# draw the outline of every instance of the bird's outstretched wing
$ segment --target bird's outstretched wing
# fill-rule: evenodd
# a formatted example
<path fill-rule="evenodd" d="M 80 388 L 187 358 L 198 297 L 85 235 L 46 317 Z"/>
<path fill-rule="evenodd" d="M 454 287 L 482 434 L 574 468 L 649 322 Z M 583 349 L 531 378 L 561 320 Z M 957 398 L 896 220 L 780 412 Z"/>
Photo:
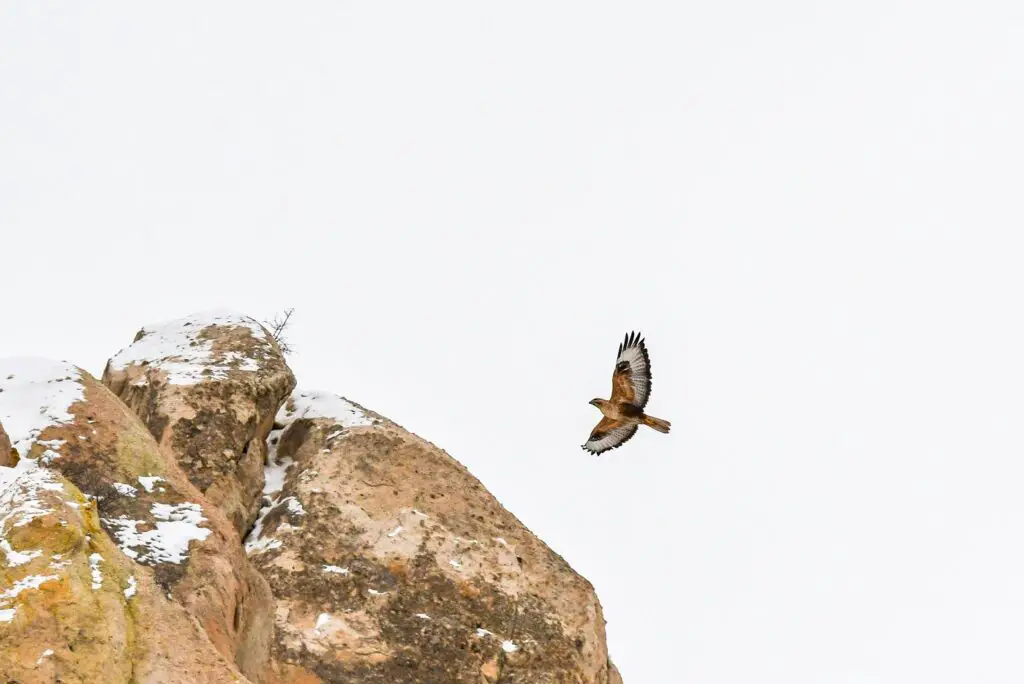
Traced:
<path fill-rule="evenodd" d="M 613 374 L 612 402 L 622 402 L 634 404 L 642 409 L 646 406 L 650 395 L 652 384 L 651 366 L 647 349 L 639 334 L 631 333 L 625 336 L 624 342 L 620 344 Z"/>
<path fill-rule="evenodd" d="M 582 445 L 583 449 L 593 454 L 599 454 L 605 451 L 616 448 L 630 439 L 637 432 L 638 424 L 630 424 L 602 417 L 601 421 L 595 426 L 586 443 Z"/>

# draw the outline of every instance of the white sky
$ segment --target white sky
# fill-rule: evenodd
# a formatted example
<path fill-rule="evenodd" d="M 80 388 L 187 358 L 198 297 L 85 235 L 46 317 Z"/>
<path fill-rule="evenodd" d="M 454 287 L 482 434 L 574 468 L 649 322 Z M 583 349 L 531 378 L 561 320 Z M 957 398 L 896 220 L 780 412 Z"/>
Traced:
<path fill-rule="evenodd" d="M 36 0 L 0 4 L 0 356 L 32 354 L 69 360 L 95 372 L 145 324 L 224 306 L 263 318 L 294 305 L 293 366 L 303 387 L 338 391 L 439 444 L 470 468 L 507 507 L 594 583 L 605 608 L 612 655 L 628 684 L 792 684 L 1017 683 L 1024 680 L 1024 326 L 1021 314 L 1024 4 L 925 2 L 640 3 L 558 2 L 53 3 Z M 599 415 L 586 401 L 608 393 L 616 345 L 630 328 L 647 334 L 655 376 L 649 412 L 674 422 L 669 437 L 644 430 L 627 445 L 597 459 L 579 449 Z"/>

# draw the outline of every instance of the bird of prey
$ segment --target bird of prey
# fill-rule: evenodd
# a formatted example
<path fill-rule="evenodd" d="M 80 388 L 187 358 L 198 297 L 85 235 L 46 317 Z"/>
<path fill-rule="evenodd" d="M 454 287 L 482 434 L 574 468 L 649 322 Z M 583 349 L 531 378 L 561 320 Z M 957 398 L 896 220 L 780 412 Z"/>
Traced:
<path fill-rule="evenodd" d="M 640 334 L 630 332 L 619 346 L 613 377 L 611 399 L 593 398 L 589 403 L 599 409 L 603 416 L 581 448 L 593 454 L 599 454 L 618 447 L 633 437 L 640 425 L 645 425 L 661 433 L 669 433 L 671 422 L 644 414 L 644 410 L 650 395 L 652 384 L 651 366 L 647 349 Z"/>

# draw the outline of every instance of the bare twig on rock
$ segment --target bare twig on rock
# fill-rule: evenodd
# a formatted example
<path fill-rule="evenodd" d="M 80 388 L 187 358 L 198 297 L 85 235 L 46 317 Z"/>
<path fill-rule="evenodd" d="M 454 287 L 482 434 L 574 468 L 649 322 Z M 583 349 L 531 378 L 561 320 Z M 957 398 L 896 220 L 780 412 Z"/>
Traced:
<path fill-rule="evenodd" d="M 285 338 L 284 334 L 287 329 L 295 308 L 289 308 L 280 313 L 275 315 L 273 319 L 264 323 L 270 328 L 271 334 L 281 350 L 282 353 L 288 355 L 292 353 L 293 349 L 290 344 Z"/>

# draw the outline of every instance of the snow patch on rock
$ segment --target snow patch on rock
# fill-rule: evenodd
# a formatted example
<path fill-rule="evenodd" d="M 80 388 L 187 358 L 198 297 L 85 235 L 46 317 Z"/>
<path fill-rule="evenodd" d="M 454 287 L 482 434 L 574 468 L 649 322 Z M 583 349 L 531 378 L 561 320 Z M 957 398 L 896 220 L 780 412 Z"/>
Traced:
<path fill-rule="evenodd" d="M 94 553 L 89 556 L 89 565 L 91 570 L 92 584 L 92 589 L 97 590 L 101 588 L 103 576 L 100 568 L 100 564 L 103 559 L 101 555 L 97 553 Z"/>
<path fill-rule="evenodd" d="M 153 488 L 158 481 L 164 481 L 164 478 L 157 476 L 141 476 L 136 478 L 148 494 L 153 492 Z"/>
<path fill-rule="evenodd" d="M 12 588 L 4 592 L 0 592 L 0 605 L 14 599 L 22 592 L 28 590 L 37 590 L 42 583 L 54 579 L 58 579 L 58 575 L 30 575 L 15 582 Z"/>
<path fill-rule="evenodd" d="M 84 390 L 79 369 L 72 364 L 30 357 L 0 359 L 0 421 L 20 457 L 24 459 L 43 431 L 48 427 L 72 423 L 75 417 L 68 411 L 74 403 L 84 400 Z M 64 440 L 52 440 L 44 442 L 51 459 L 60 456 L 55 450 L 64 444 Z"/>
<path fill-rule="evenodd" d="M 267 442 L 267 462 L 264 469 L 265 484 L 263 490 L 263 494 L 273 494 L 281 492 L 284 487 L 287 470 L 294 462 L 290 459 L 278 459 L 278 446 L 285 428 L 280 428 L 271 431 L 268 435 Z"/>
<path fill-rule="evenodd" d="M 329 623 L 331 619 L 331 615 L 327 613 L 321 613 L 318 617 L 314 628 L 317 633 L 322 633 L 324 628 Z"/>
<path fill-rule="evenodd" d="M 109 362 L 112 369 L 123 370 L 129 365 L 146 363 L 150 367 L 164 371 L 167 375 L 167 383 L 175 385 L 193 385 L 207 380 L 226 378 L 229 371 L 236 370 L 255 372 L 260 369 L 256 360 L 235 352 L 229 352 L 218 356 L 214 352 L 212 342 L 201 334 L 207 327 L 216 326 L 248 328 L 255 339 L 265 341 L 269 347 L 269 339 L 265 330 L 256 320 L 251 317 L 224 310 L 216 310 L 144 327 L 138 340 L 116 354 Z"/>
<path fill-rule="evenodd" d="M 29 562 L 33 559 L 42 555 L 42 550 L 36 550 L 25 552 L 18 552 L 11 546 L 7 539 L 0 538 L 0 551 L 3 551 L 6 557 L 6 562 L 9 567 L 17 567 Z"/>
<path fill-rule="evenodd" d="M 360 409 L 342 397 L 333 393 L 313 390 L 295 390 L 279 411 L 275 419 L 277 425 L 286 426 L 299 419 L 330 419 L 343 428 L 373 425 L 373 421 Z M 334 438 L 341 433 L 334 433 L 329 437 Z"/>
<path fill-rule="evenodd" d="M 189 542 L 205 540 L 211 533 L 210 529 L 198 526 L 207 519 L 202 516 L 202 509 L 198 504 L 185 502 L 180 504 L 153 503 L 151 513 L 156 520 L 155 529 L 140 532 L 136 529 L 142 522 L 122 516 L 116 519 L 104 518 L 103 522 L 112 528 L 119 547 L 126 555 L 140 563 L 151 565 L 159 563 L 170 563 L 179 564 L 187 558 Z"/>
<path fill-rule="evenodd" d="M 281 506 L 286 506 L 292 515 L 304 516 L 306 513 L 300 502 L 293 496 L 277 498 L 261 508 L 256 522 L 252 529 L 245 539 L 245 549 L 247 554 L 260 553 L 282 546 L 282 542 L 278 539 L 262 537 L 265 519 L 269 513 Z M 279 529 L 284 529 L 283 523 Z"/>
<path fill-rule="evenodd" d="M 131 485 L 124 483 L 116 482 L 112 485 L 121 495 L 134 498 L 139 490 Z"/>
<path fill-rule="evenodd" d="M 6 526 L 17 527 L 24 526 L 33 520 L 50 513 L 51 509 L 40 501 L 40 494 L 45 491 L 60 491 L 64 488 L 54 473 L 41 467 L 36 462 L 22 458 L 14 468 L 0 467 L 0 533 Z"/>

